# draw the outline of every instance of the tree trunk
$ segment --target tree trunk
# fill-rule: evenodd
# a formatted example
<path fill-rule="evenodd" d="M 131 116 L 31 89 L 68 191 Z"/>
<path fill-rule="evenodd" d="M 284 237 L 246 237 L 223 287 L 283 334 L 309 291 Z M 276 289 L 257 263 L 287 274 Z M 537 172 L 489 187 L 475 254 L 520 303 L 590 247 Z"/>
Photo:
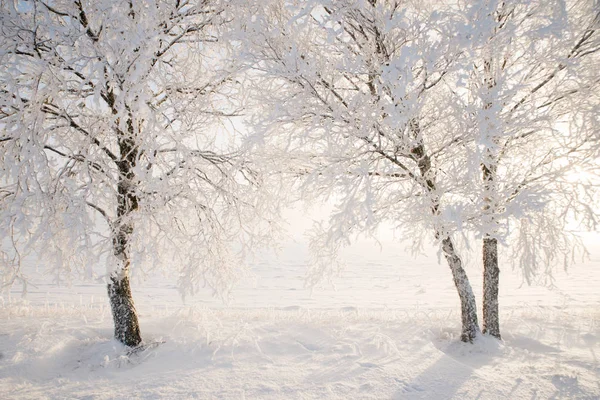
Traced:
<path fill-rule="evenodd" d="M 475 296 L 465 271 L 462 266 L 462 262 L 460 258 L 456 253 L 452 240 L 447 236 L 442 242 L 442 250 L 452 272 L 454 282 L 458 292 L 461 304 L 461 313 L 462 325 L 461 340 L 464 342 L 472 342 L 480 331 L 479 329 Z"/>
<path fill-rule="evenodd" d="M 487 232 L 483 240 L 482 254 L 483 258 L 483 333 L 493 336 L 500 339 L 499 312 L 499 265 L 497 245 L 497 239 L 491 236 L 496 232 L 495 228 L 497 223 L 496 214 L 496 207 L 494 199 L 497 192 L 495 184 L 496 180 L 497 162 L 489 150 L 488 151 L 487 163 L 482 165 L 482 173 L 485 192 L 483 214 L 486 222 L 489 227 Z"/>
<path fill-rule="evenodd" d="M 477 310 L 475 297 L 466 273 L 462 266 L 462 262 L 455 250 L 451 238 L 447 236 L 443 237 L 439 230 L 436 230 L 435 235 L 436 239 L 442 238 L 442 250 L 451 270 L 453 278 L 461 303 L 461 317 L 462 325 L 461 340 L 464 342 L 473 342 L 480 331 L 478 323 Z M 422 141 L 410 151 L 417 164 L 424 182 L 424 189 L 428 191 L 432 196 L 432 200 L 431 211 L 434 217 L 438 217 L 440 214 L 439 208 L 440 202 L 439 196 L 435 195 L 436 189 L 435 177 L 432 173 L 431 166 L 431 159 L 426 153 L 424 145 Z M 411 123 L 411 130 L 415 135 L 418 139 L 420 130 L 418 121 L 414 120 Z"/>
<path fill-rule="evenodd" d="M 130 259 L 129 256 L 129 241 L 134 226 L 130 223 L 124 223 L 118 229 L 113 239 L 113 248 L 114 254 L 118 261 L 117 269 L 111 273 L 108 285 L 108 294 L 111 305 L 115 329 L 114 333 L 114 337 L 122 343 L 133 348 L 141 343 L 141 337 L 139 323 L 131 292 L 129 276 Z M 125 201 L 125 197 L 121 196 L 121 201 Z"/>
<path fill-rule="evenodd" d="M 134 172 L 139 152 L 135 139 L 132 119 L 130 115 L 127 121 L 128 135 L 123 133 L 118 142 L 121 156 L 121 160 L 117 161 L 119 172 L 116 226 L 113 226 L 113 251 L 118 263 L 117 268 L 111 273 L 108 285 L 108 293 L 111 305 L 115 329 L 115 338 L 127 346 L 134 347 L 142 342 L 137 313 L 133 301 L 129 278 L 130 260 L 130 242 L 134 229 L 134 224 L 130 219 L 139 207 L 139 200 L 136 191 L 136 177 Z"/>
<path fill-rule="evenodd" d="M 122 343 L 131 347 L 135 347 L 141 343 L 141 337 L 138 318 L 134 304 L 131 291 L 129 278 L 126 274 L 112 273 L 108 285 L 108 294 L 110 301 L 114 323 L 114 337 Z"/>
<path fill-rule="evenodd" d="M 483 333 L 501 339 L 499 323 L 498 297 L 499 285 L 499 269 L 497 245 L 497 239 L 488 237 L 483 239 L 483 264 L 484 268 L 483 275 Z"/>
<path fill-rule="evenodd" d="M 497 246 L 497 239 L 491 236 L 496 233 L 497 218 L 496 220 L 498 190 L 496 186 L 498 162 L 496 154 L 497 142 L 496 136 L 498 127 L 486 117 L 484 127 L 486 129 L 485 136 L 486 147 L 482 164 L 482 175 L 484 191 L 484 203 L 483 212 L 484 220 L 489 228 L 483 240 L 483 332 L 500 339 L 499 315 L 498 308 L 499 301 L 498 297 L 499 287 L 499 268 Z M 496 86 L 496 81 L 493 69 L 493 61 L 491 57 L 484 60 L 484 77 L 488 91 L 484 106 L 484 110 L 490 110 L 493 105 L 491 93 Z M 499 12 L 499 17 L 504 14 Z"/>

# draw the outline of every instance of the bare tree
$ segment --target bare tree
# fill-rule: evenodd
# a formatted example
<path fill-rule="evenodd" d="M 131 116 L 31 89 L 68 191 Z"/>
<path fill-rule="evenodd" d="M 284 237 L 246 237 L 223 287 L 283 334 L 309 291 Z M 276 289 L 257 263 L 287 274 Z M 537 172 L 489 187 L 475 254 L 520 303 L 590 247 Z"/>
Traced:
<path fill-rule="evenodd" d="M 569 252 L 565 215 L 588 204 L 589 198 L 575 196 L 577 182 L 570 177 L 570 171 L 583 163 L 595 134 L 593 126 L 567 126 L 568 122 L 581 117 L 580 95 L 591 96 L 599 88 L 600 80 L 596 67 L 600 48 L 597 31 L 600 27 L 600 10 L 590 1 L 552 2 L 517 2 L 491 1 L 487 2 L 466 2 L 461 11 L 471 25 L 471 44 L 464 47 L 465 71 L 472 65 L 471 82 L 464 109 L 471 110 L 472 155 L 481 165 L 481 184 L 472 191 L 478 193 L 475 213 L 481 213 L 476 229 L 483 237 L 482 253 L 484 271 L 483 332 L 500 338 L 498 307 L 499 265 L 498 254 L 498 240 L 510 242 L 511 219 L 518 224 L 526 218 L 527 230 L 540 223 L 544 228 L 537 233 L 547 240 L 529 240 L 527 244 L 515 247 L 525 257 L 521 265 L 526 275 L 534 272 L 536 261 L 530 257 L 541 244 L 540 253 L 546 256 L 539 261 L 548 264 L 557 254 Z M 594 219 L 593 213 L 581 210 L 586 219 Z M 528 236 L 522 232 L 516 237 L 523 241 Z M 553 230 L 548 224 L 556 226 Z"/>
<path fill-rule="evenodd" d="M 354 234 L 372 230 L 383 221 L 388 221 L 418 243 L 426 233 L 434 237 L 451 270 L 461 303 L 462 341 L 472 341 L 479 332 L 475 298 L 452 235 L 459 228 L 452 214 L 452 194 L 461 185 L 463 133 L 454 124 L 453 108 L 439 99 L 453 100 L 443 80 L 452 72 L 460 51 L 451 39 L 454 35 L 451 24 L 439 19 L 440 14 L 395 1 L 349 1 L 275 2 L 268 5 L 255 24 L 254 44 L 250 56 L 255 64 L 255 75 L 261 90 L 270 89 L 260 102 L 266 106 L 256 125 L 274 136 L 273 143 L 284 146 L 288 161 L 287 168 L 301 178 L 303 192 L 337 199 L 338 203 L 328 225 L 312 246 L 318 256 L 327 256 L 316 263 L 318 275 L 327 272 L 335 261 L 336 250 Z"/>
<path fill-rule="evenodd" d="M 248 146 L 233 129 L 225 129 L 229 120 L 243 108 L 235 75 L 241 70 L 233 55 L 235 48 L 227 38 L 234 3 L 223 1 L 50 1 L 2 1 L 0 93 L 1 146 L 5 171 L 2 227 L 20 229 L 30 242 L 45 246 L 44 257 L 53 245 L 63 249 L 75 259 L 59 260 L 60 269 L 69 269 L 72 262 L 109 254 L 108 291 L 115 323 L 115 338 L 131 347 L 142 342 L 130 286 L 131 264 L 162 266 L 178 270 L 184 295 L 202 283 L 225 293 L 240 272 L 241 255 L 273 227 L 261 217 L 275 214 L 275 208 L 263 204 L 260 172 L 247 156 Z"/>

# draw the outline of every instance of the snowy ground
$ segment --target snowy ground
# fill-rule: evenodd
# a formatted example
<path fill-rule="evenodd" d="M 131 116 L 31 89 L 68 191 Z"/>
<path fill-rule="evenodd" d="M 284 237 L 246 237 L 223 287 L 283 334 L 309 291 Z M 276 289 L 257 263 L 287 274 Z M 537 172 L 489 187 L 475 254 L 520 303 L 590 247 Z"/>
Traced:
<path fill-rule="evenodd" d="M 568 273 L 557 269 L 554 288 L 522 285 L 517 274 L 508 270 L 501 275 L 501 316 L 504 339 L 501 343 L 485 337 L 470 346 L 459 342 L 458 300 L 446 265 L 437 263 L 436 253 L 414 259 L 395 245 L 384 243 L 382 250 L 367 241 L 344 252 L 348 267 L 336 282 L 337 290 L 325 289 L 312 293 L 302 288 L 307 252 L 301 244 L 288 245 L 279 258 L 267 255 L 255 263 L 256 280 L 243 283 L 228 307 L 204 292 L 183 305 L 172 282 L 157 275 L 133 284 L 145 341 L 165 343 L 132 355 L 112 339 L 112 323 L 102 283 L 75 281 L 71 287 L 53 287 L 29 265 L 32 282 L 26 302 L 16 301 L 18 289 L 0 307 L 0 399 L 111 399 L 115 398 L 286 399 L 452 399 L 600 399 L 600 248 L 594 248 L 599 238 L 590 236 L 591 260 L 573 266 Z M 479 299 L 481 290 L 480 273 L 475 258 L 468 270 Z"/>

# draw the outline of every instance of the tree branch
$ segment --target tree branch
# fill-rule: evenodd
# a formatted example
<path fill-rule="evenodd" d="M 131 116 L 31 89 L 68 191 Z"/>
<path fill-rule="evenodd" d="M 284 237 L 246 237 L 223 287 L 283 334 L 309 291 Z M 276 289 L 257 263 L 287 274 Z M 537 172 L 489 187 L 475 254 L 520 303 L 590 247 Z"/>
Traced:
<path fill-rule="evenodd" d="M 46 144 L 43 148 L 49 150 L 63 157 L 76 161 L 89 164 L 91 166 L 96 170 L 100 172 L 105 173 L 105 172 L 101 166 L 97 163 L 89 160 L 82 155 L 69 155 L 54 148 L 54 147 L 47 145 Z"/>

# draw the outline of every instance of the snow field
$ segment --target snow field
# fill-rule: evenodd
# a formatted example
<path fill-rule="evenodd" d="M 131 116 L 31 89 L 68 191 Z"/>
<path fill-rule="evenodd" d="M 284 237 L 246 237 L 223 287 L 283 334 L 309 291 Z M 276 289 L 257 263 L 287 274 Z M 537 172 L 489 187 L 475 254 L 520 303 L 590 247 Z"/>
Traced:
<path fill-rule="evenodd" d="M 516 5 L 467 3 L 463 6 L 342 4 L 225 2 L 221 4 L 162 3 L 155 7 L 105 1 L 34 5 L 3 2 L 1 57 L 7 67 L 0 73 L 3 157 L 0 163 L 4 239 L 12 237 L 14 250 L 58 248 L 65 256 L 53 271 L 6 253 L 5 260 L 28 280 L 27 299 L 18 300 L 20 287 L 2 286 L 0 313 L 0 398 L 377 398 L 528 398 L 600 398 L 599 359 L 600 252 L 567 273 L 557 269 L 548 286 L 527 287 L 509 268 L 507 254 L 500 256 L 502 342 L 479 336 L 474 344 L 459 343 L 458 300 L 450 272 L 437 250 L 423 249 L 427 257 L 410 258 L 393 245 L 378 253 L 372 244 L 344 249 L 348 269 L 313 293 L 304 287 L 307 258 L 301 249 L 286 250 L 283 260 L 268 256 L 253 263 L 253 274 L 238 285 L 226 305 L 205 289 L 182 304 L 175 281 L 187 290 L 225 286 L 240 261 L 224 249 L 238 238 L 250 248 L 273 240 L 262 224 L 279 218 L 278 205 L 289 200 L 280 177 L 294 175 L 305 199 L 337 197 L 329 225 L 314 226 L 323 246 L 344 242 L 350 232 L 364 232 L 391 221 L 409 241 L 425 230 L 442 241 L 457 282 L 461 281 L 453 249 L 460 250 L 474 290 L 460 283 L 461 293 L 481 299 L 481 257 L 468 235 L 503 238 L 518 228 L 520 235 L 508 241 L 525 256 L 521 266 L 530 272 L 534 260 L 550 260 L 554 249 L 568 248 L 563 241 L 570 225 L 592 228 L 597 220 L 596 161 L 598 32 L 595 3 L 558 1 Z M 115 342 L 105 286 L 130 272 L 146 345 L 132 350 Z M 103 253 L 117 256 L 108 269 L 99 265 Z M 169 278 L 157 272 L 161 266 L 176 269 Z M 69 280 L 84 269 L 88 280 Z"/>
<path fill-rule="evenodd" d="M 145 342 L 164 344 L 133 354 L 113 339 L 113 326 L 104 283 L 74 280 L 70 287 L 52 285 L 41 264 L 25 263 L 24 270 L 31 281 L 26 299 L 20 299 L 20 286 L 13 287 L 11 298 L 3 297 L 0 305 L 0 399 L 335 399 L 600 399 L 600 292 L 600 251 L 593 246 L 598 237 L 590 236 L 586 243 L 591 252 L 590 259 L 572 266 L 568 272 L 556 268 L 554 286 L 523 286 L 518 273 L 505 267 L 501 274 L 500 313 L 503 343 L 482 336 L 473 346 L 459 342 L 460 325 L 459 304 L 447 265 L 437 262 L 434 249 L 416 258 L 389 242 L 379 246 L 363 241 L 343 251 L 347 268 L 334 280 L 335 290 L 329 285 L 311 292 L 303 286 L 308 254 L 300 244 L 289 244 L 279 256 L 263 255 L 252 264 L 255 278 L 239 283 L 228 306 L 205 291 L 182 302 L 173 281 L 153 273 L 146 280 L 134 279 L 133 290 Z M 478 255 L 471 255 L 467 267 L 478 301 L 481 297 L 481 271 L 477 265 Z"/>
<path fill-rule="evenodd" d="M 360 398 L 429 399 L 490 399 L 551 398 L 592 399 L 600 397 L 600 313 L 597 308 L 579 308 L 533 307 L 513 310 L 503 319 L 504 342 L 482 337 L 472 346 L 458 342 L 460 328 L 456 313 L 436 310 L 314 310 L 304 309 L 286 310 L 264 309 L 244 310 L 186 307 L 174 312 L 156 311 L 140 317 L 146 342 L 165 342 L 156 347 L 134 354 L 112 339 L 112 320 L 107 308 L 79 306 L 49 308 L 11 304 L 0 308 L 3 325 L 1 329 L 0 397 L 7 399 L 56 399 L 60 398 L 115 399 L 125 398 L 276 399 Z"/>
<path fill-rule="evenodd" d="M 305 279 L 310 258 L 307 243 L 287 241 L 278 255 L 268 252 L 260 254 L 251 263 L 251 276 L 237 284 L 227 302 L 216 296 L 207 287 L 182 301 L 175 276 L 164 276 L 161 272 L 133 270 L 132 291 L 138 312 L 145 313 L 156 309 L 173 311 L 185 305 L 214 308 L 279 308 L 298 307 L 314 309 L 339 309 L 356 307 L 370 309 L 432 309 L 457 310 L 460 305 L 449 268 L 444 260 L 438 260 L 436 247 L 427 246 L 421 255 L 414 256 L 408 253 L 403 244 L 391 241 L 376 242 L 369 240 L 361 240 L 342 250 L 340 257 L 345 266 L 338 276 L 311 291 L 305 287 Z M 566 271 L 557 265 L 553 270 L 554 282 L 536 283 L 530 286 L 523 281 L 519 272 L 510 268 L 509 255 L 501 252 L 500 295 L 500 309 L 541 306 L 563 307 L 569 305 L 597 307 L 600 303 L 600 249 L 595 244 L 600 242 L 600 235 L 586 235 L 584 242 L 591 253 L 589 259 L 578 260 Z M 29 281 L 26 298 L 30 305 L 46 307 L 59 307 L 70 305 L 84 305 L 108 307 L 106 288 L 103 279 L 62 281 L 58 286 L 54 278 L 46 273 L 45 265 L 33 260 L 27 260 L 22 268 Z M 480 308 L 482 291 L 481 255 L 463 252 L 466 263 L 465 267 Z M 12 286 L 11 299 L 20 299 L 22 288 L 19 284 Z M 105 265 L 100 263 L 93 268 L 98 277 L 106 273 Z M 5 295 L 0 301 L 8 301 Z M 540 278 L 549 278 L 540 273 Z"/>

